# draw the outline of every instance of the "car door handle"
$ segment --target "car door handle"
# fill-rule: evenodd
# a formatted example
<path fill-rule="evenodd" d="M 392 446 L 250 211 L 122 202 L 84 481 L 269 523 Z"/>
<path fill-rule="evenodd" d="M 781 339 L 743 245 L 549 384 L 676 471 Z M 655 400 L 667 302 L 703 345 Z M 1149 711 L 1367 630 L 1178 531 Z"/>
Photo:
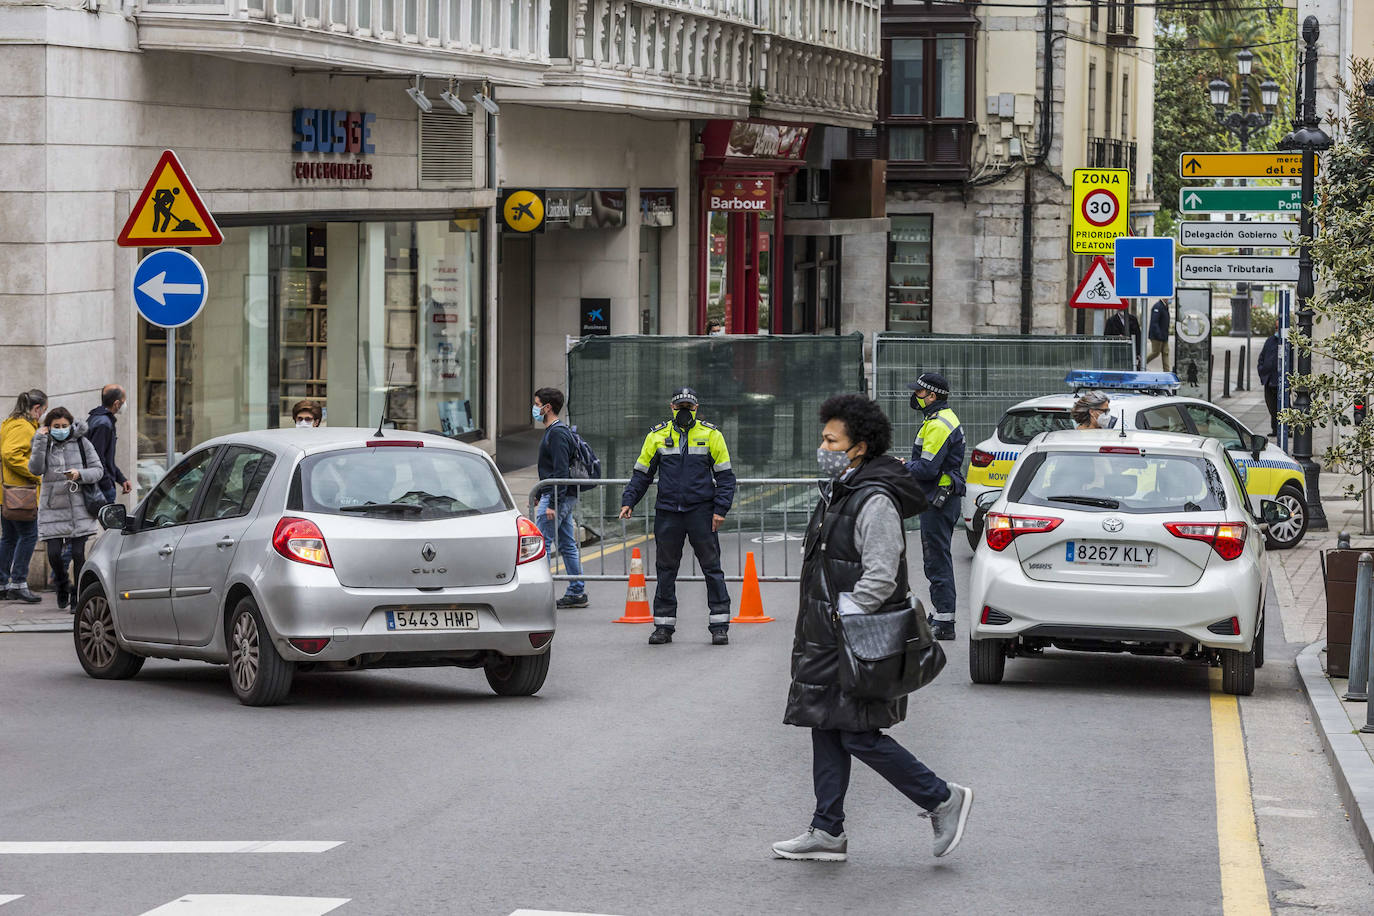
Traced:
<path fill-rule="evenodd" d="M 232 538 L 227 536 L 220 539 L 216 542 L 216 547 L 220 549 L 231 547 L 237 542 Z"/>
<path fill-rule="evenodd" d="M 170 545 L 163 545 L 158 551 L 158 555 L 161 557 L 166 557 L 171 556 L 174 552 L 174 548 Z"/>

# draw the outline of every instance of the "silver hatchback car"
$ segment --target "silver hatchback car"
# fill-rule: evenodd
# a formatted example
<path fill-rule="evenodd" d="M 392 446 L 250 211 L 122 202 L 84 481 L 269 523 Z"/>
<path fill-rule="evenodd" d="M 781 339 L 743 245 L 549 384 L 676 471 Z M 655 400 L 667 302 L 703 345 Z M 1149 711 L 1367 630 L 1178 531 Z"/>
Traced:
<path fill-rule="evenodd" d="M 105 529 L 81 573 L 74 637 L 78 659 L 91 677 L 110 679 L 134 677 L 148 656 L 228 664 L 232 689 L 246 705 L 272 705 L 287 697 L 296 671 L 437 666 L 482 667 L 493 690 L 500 695 L 532 695 L 546 680 L 555 625 L 553 586 L 542 537 L 534 523 L 520 515 L 493 461 L 483 451 L 442 437 L 388 430 L 380 435 L 363 429 L 290 429 L 234 434 L 201 444 L 166 475 L 131 515 L 120 504 L 102 508 L 99 521 Z"/>

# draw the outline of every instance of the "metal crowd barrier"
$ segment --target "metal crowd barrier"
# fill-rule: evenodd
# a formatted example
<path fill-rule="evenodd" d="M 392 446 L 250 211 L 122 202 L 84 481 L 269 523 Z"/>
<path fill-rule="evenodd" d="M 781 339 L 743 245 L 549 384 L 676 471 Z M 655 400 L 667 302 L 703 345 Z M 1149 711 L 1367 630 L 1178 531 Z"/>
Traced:
<path fill-rule="evenodd" d="M 817 478 L 737 478 L 734 503 L 719 531 L 722 542 L 721 560 L 727 582 L 743 582 L 746 554 L 753 551 L 759 582 L 800 582 L 801 548 L 812 510 L 819 499 Z M 540 481 L 529 495 L 528 516 L 537 523 L 536 510 L 544 490 L 551 490 L 550 505 L 557 512 L 559 505 L 558 486 L 591 486 L 595 489 L 579 495 L 573 518 L 578 526 L 590 534 L 581 550 L 582 576 L 567 574 L 555 542 L 550 544 L 550 561 L 555 580 L 624 581 L 629 578 L 632 549 L 640 547 L 647 581 L 655 581 L 653 555 L 654 509 L 657 484 L 651 486 L 628 521 L 619 517 L 621 494 L 629 478 L 595 480 L 553 478 Z M 679 574 L 678 582 L 704 582 L 689 540 L 683 545 L 683 565 L 690 561 L 690 574 Z"/>

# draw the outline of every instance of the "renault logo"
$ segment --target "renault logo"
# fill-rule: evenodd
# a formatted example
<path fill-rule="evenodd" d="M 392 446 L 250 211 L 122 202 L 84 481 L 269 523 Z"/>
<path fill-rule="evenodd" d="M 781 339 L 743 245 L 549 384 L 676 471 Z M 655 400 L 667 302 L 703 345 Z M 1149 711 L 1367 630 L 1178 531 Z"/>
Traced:
<path fill-rule="evenodd" d="M 1113 533 L 1121 531 L 1124 527 L 1124 521 L 1118 517 L 1107 517 L 1102 522 L 1102 526 L 1105 531 Z"/>
<path fill-rule="evenodd" d="M 426 543 L 421 550 L 421 556 L 426 562 L 430 562 L 434 560 L 437 554 L 436 550 L 431 543 Z"/>

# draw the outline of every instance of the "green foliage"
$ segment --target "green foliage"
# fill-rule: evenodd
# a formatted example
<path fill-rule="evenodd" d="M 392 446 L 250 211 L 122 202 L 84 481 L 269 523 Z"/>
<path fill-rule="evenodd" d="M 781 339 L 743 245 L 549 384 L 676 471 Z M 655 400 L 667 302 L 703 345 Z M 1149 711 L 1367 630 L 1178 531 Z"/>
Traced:
<path fill-rule="evenodd" d="M 1317 230 L 1311 248 L 1316 272 L 1317 294 L 1311 302 L 1317 325 L 1326 333 L 1312 339 L 1292 332 L 1295 349 L 1331 359 L 1331 370 L 1293 378 L 1294 387 L 1305 387 L 1311 392 L 1312 406 L 1306 417 L 1293 410 L 1284 411 L 1285 421 L 1297 428 L 1351 425 L 1351 404 L 1357 396 L 1374 391 L 1374 254 L 1374 200 L 1368 192 L 1374 185 L 1374 106 L 1360 88 L 1374 73 L 1374 64 L 1366 59 L 1353 61 L 1349 80 L 1339 86 L 1348 103 L 1349 119 L 1335 125 L 1337 144 L 1323 159 L 1314 214 Z M 1340 437 L 1323 455 L 1327 467 L 1354 472 L 1374 469 L 1374 423 L 1367 422 Z"/>

